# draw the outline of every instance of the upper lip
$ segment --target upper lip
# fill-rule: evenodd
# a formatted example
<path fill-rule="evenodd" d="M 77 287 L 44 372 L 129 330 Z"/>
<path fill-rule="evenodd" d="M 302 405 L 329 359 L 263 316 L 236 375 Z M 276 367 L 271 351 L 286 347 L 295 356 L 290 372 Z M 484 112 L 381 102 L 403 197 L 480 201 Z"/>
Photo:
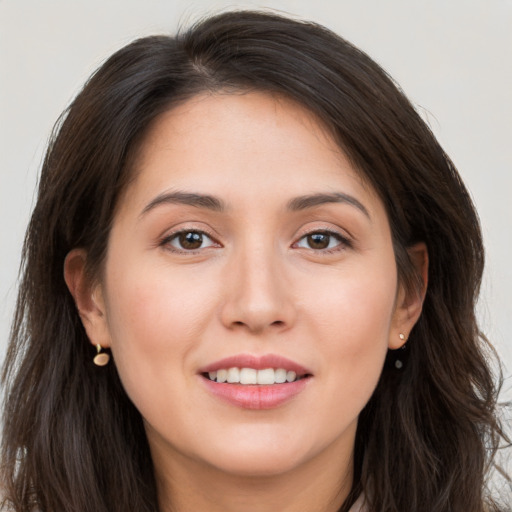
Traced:
<path fill-rule="evenodd" d="M 216 371 L 220 369 L 226 369 L 235 367 L 240 368 L 252 368 L 258 370 L 270 368 L 279 369 L 284 369 L 288 371 L 293 371 L 298 375 L 312 374 L 309 370 L 303 366 L 285 357 L 274 354 L 267 354 L 259 356 L 248 354 L 240 354 L 221 359 L 205 366 L 200 369 L 198 373 L 206 373 Z"/>

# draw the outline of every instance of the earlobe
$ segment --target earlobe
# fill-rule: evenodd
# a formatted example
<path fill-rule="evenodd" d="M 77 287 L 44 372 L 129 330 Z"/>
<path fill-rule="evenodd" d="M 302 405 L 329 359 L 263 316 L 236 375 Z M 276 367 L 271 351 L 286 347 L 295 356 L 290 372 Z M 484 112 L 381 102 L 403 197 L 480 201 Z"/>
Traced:
<path fill-rule="evenodd" d="M 399 291 L 390 335 L 389 348 L 393 350 L 402 347 L 406 342 L 412 329 L 418 320 L 421 314 L 428 283 L 428 250 L 425 243 L 421 242 L 407 249 L 411 261 L 415 269 L 415 273 L 418 277 L 417 284 L 409 289 L 402 285 Z"/>
<path fill-rule="evenodd" d="M 91 283 L 88 278 L 85 271 L 87 254 L 85 250 L 81 249 L 73 249 L 66 257 L 64 264 L 64 278 L 70 292 L 73 297 L 80 317 L 90 341 L 94 345 L 100 345 L 103 347 L 110 347 L 110 337 L 108 329 L 105 306 L 102 292 L 101 285 L 97 283 Z"/>

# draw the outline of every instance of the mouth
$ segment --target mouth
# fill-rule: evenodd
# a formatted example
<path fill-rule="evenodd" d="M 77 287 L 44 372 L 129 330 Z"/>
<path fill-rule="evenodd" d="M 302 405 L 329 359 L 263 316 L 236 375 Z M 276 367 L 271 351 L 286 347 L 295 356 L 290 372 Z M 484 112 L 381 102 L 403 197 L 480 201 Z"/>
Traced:
<path fill-rule="evenodd" d="M 306 389 L 313 376 L 312 372 L 300 365 L 286 358 L 270 354 L 263 356 L 240 355 L 220 360 L 201 369 L 199 373 L 208 392 L 212 395 L 234 406 L 245 409 L 272 409 L 286 404 Z"/>
<path fill-rule="evenodd" d="M 272 368 L 258 369 L 247 367 L 239 368 L 235 366 L 230 368 L 223 368 L 216 370 L 202 373 L 203 376 L 213 382 L 222 383 L 246 385 L 277 385 L 294 382 L 311 376 L 306 373 L 302 374 L 298 374 L 294 371 L 283 368 Z"/>

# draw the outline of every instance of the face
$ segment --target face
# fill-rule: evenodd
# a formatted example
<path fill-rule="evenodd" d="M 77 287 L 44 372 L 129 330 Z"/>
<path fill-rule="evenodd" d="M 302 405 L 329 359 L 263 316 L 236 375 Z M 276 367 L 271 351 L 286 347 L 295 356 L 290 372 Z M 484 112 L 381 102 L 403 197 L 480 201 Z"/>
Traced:
<path fill-rule="evenodd" d="M 351 455 L 358 416 L 377 384 L 388 347 L 396 343 L 400 332 L 410 330 L 410 319 L 401 303 L 389 223 L 382 203 L 312 114 L 289 100 L 255 92 L 244 94 L 200 95 L 162 115 L 150 129 L 135 165 L 135 177 L 121 199 L 110 235 L 103 279 L 91 294 L 94 306 L 86 325 L 92 343 L 110 347 L 126 392 L 143 416 L 153 458 L 187 462 L 225 472 L 248 475 L 269 475 L 289 471 L 319 460 Z"/>

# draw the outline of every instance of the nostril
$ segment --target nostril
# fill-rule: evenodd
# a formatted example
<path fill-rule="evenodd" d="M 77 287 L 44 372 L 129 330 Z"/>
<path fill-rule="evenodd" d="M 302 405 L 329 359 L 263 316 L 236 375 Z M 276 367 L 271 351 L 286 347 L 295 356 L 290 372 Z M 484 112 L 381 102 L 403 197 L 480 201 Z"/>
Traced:
<path fill-rule="evenodd" d="M 284 322 L 279 320 L 273 321 L 271 325 L 280 326 L 284 325 Z"/>

